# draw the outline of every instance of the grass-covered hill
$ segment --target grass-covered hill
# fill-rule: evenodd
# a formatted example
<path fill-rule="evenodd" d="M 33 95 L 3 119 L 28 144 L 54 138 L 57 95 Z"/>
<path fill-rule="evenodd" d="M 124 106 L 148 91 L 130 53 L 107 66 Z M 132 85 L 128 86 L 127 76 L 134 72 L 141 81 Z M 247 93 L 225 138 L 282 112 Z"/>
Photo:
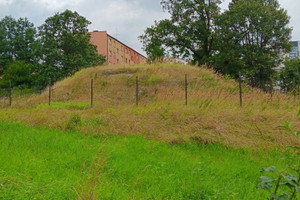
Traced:
<path fill-rule="evenodd" d="M 282 147 L 288 145 L 300 145 L 300 140 L 287 131 L 277 127 L 285 121 L 297 121 L 297 114 L 300 108 L 298 99 L 284 94 L 274 94 L 272 98 L 270 94 L 243 85 L 243 108 L 239 104 L 239 84 L 233 80 L 223 77 L 206 68 L 176 64 L 157 64 L 153 65 L 133 66 L 128 67 L 120 66 L 101 66 L 82 70 L 71 77 L 58 82 L 52 86 L 51 99 L 51 106 L 48 105 L 48 89 L 39 95 L 29 96 L 23 96 L 13 95 L 12 106 L 8 107 L 8 99 L 1 99 L 0 120 L 19 121 L 31 126 L 44 126 L 64 130 L 80 131 L 91 135 L 142 135 L 149 138 L 174 143 L 180 143 L 186 141 L 196 141 L 200 143 L 219 143 L 228 147 L 249 147 L 257 148 Z M 185 105 L 185 74 L 187 74 L 188 82 L 188 105 Z M 139 106 L 136 105 L 136 75 L 139 80 Z M 91 79 L 93 79 L 93 107 L 90 106 L 91 98 Z M 299 130 L 300 126 L 296 123 L 294 128 Z"/>
<path fill-rule="evenodd" d="M 243 107 L 239 107 L 239 84 L 233 80 L 217 75 L 212 71 L 201 67 L 165 64 L 126 67 L 120 66 L 104 66 L 85 69 L 66 79 L 55 83 L 51 88 L 51 103 L 49 107 L 49 88 L 37 95 L 24 95 L 24 91 L 13 90 L 11 107 L 8 98 L 0 98 L 0 199 L 169 199 L 189 199 L 193 200 L 204 199 L 250 199 L 266 199 L 270 197 L 270 192 L 257 188 L 260 176 L 269 176 L 275 180 L 282 169 L 288 172 L 292 171 L 287 166 L 298 163 L 299 159 L 293 151 L 285 147 L 289 145 L 300 145 L 300 140 L 289 131 L 279 127 L 284 121 L 295 122 L 293 129 L 300 130 L 297 115 L 300 108 L 298 99 L 292 96 L 277 94 L 271 95 L 243 85 Z M 277 167 L 277 172 L 260 173 L 260 169 L 273 165 Z M 185 73 L 188 79 L 188 104 L 185 106 Z M 138 104 L 136 106 L 136 79 L 138 75 Z M 93 106 L 91 106 L 91 79 L 93 79 Z M 280 187 L 276 194 L 284 194 L 286 188 Z M 273 183 L 271 193 L 276 188 Z"/>

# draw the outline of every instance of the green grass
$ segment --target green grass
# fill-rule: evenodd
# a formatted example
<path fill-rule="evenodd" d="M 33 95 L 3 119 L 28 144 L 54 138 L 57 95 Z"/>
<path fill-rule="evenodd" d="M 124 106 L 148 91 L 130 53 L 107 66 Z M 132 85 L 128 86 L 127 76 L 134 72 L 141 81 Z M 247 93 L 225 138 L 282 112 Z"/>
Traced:
<path fill-rule="evenodd" d="M 268 196 L 265 191 L 257 189 L 260 168 L 274 165 L 281 169 L 287 165 L 287 161 L 281 158 L 286 154 L 275 150 L 266 154 L 262 149 L 258 151 L 226 148 L 220 145 L 201 145 L 194 143 L 170 144 L 149 140 L 139 136 L 113 136 L 106 138 L 102 137 L 90 136 L 75 132 L 65 132 L 40 128 L 34 128 L 15 123 L 0 121 L 0 199 L 73 199 L 78 198 L 75 191 L 79 191 L 78 181 L 88 175 L 88 167 L 100 146 L 104 144 L 103 150 L 106 156 L 106 162 L 99 174 L 95 194 L 96 199 L 205 199 L 264 199 Z M 82 172 L 81 169 L 84 161 L 86 164 Z"/>
<path fill-rule="evenodd" d="M 87 103 L 79 102 L 51 102 L 49 107 L 49 103 L 42 103 L 37 106 L 37 109 L 41 108 L 56 109 L 60 109 L 64 108 L 71 109 L 77 109 L 82 110 L 90 107 L 91 105 Z"/>

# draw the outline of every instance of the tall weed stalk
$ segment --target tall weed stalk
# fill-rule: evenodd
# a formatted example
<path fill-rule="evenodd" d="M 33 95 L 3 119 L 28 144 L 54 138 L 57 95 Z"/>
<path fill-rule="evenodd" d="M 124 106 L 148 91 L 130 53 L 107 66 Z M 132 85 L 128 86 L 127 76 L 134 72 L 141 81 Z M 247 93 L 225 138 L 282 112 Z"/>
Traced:
<path fill-rule="evenodd" d="M 76 191 L 75 189 L 77 196 L 77 200 L 92 200 L 97 199 L 99 198 L 95 196 L 95 191 L 96 187 L 102 184 L 99 180 L 99 177 L 105 165 L 106 161 L 106 156 L 104 151 L 103 150 L 104 146 L 104 145 L 100 146 L 93 158 L 92 161 L 89 166 L 87 173 L 85 175 L 84 171 L 86 163 L 84 162 L 81 166 L 81 175 L 77 185 L 78 185 Z"/>

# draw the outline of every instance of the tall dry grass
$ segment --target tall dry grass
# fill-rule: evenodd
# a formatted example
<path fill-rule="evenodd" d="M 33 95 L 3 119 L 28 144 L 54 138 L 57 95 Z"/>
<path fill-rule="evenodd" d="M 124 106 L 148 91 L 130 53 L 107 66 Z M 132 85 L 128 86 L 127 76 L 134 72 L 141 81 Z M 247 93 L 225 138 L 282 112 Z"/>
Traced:
<path fill-rule="evenodd" d="M 98 199 L 95 197 L 100 195 L 95 195 L 95 191 L 96 187 L 101 187 L 101 180 L 99 180 L 101 177 L 103 169 L 106 163 L 106 156 L 104 151 L 103 150 L 104 145 L 101 145 L 98 150 L 94 156 L 88 168 L 87 172 L 85 172 L 86 164 L 87 163 L 83 163 L 81 167 L 81 171 L 80 178 L 77 184 L 78 185 L 75 191 L 77 195 L 77 199 L 80 200 L 91 200 Z"/>
<path fill-rule="evenodd" d="M 291 144 L 299 145 L 300 141 L 295 139 L 292 135 L 278 128 L 285 120 L 292 121 L 298 121 L 296 115 L 299 109 L 299 99 L 287 95 L 276 93 L 272 96 L 260 90 L 243 85 L 243 107 L 239 107 L 239 89 L 237 81 L 224 79 L 221 75 L 215 74 L 213 70 L 203 67 L 187 66 L 179 64 L 170 64 L 158 63 L 153 65 L 129 66 L 104 66 L 85 69 L 66 79 L 56 83 L 52 87 L 52 106 L 48 107 L 48 88 L 41 94 L 28 97 L 14 97 L 12 108 L 7 107 L 0 109 L 0 119 L 22 121 L 29 125 L 49 127 L 63 129 L 70 125 L 70 121 L 75 115 L 80 117 L 81 123 L 73 125 L 73 129 L 90 134 L 126 135 L 137 134 L 169 142 L 196 141 L 207 143 L 220 143 L 227 146 L 240 147 L 279 147 Z M 137 75 L 139 79 L 139 106 L 135 106 L 135 81 Z M 186 73 L 188 77 L 188 106 L 185 105 L 184 77 Z M 91 79 L 94 79 L 94 106 L 90 108 L 90 89 Z M 300 128 L 296 122 L 295 129 Z"/>

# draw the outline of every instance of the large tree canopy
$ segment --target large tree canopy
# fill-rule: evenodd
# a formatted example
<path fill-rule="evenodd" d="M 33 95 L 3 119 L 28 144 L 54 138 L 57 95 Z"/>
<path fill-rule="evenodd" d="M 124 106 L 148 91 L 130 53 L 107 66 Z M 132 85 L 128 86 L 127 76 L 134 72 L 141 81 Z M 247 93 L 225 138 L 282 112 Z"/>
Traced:
<path fill-rule="evenodd" d="M 55 81 L 62 77 L 68 76 L 85 67 L 101 64 L 105 61 L 105 57 L 97 55 L 96 47 L 90 43 L 90 36 L 87 28 L 90 22 L 76 12 L 67 10 L 62 13 L 58 13 L 53 16 L 46 19 L 45 23 L 39 27 L 39 31 L 40 55 L 41 65 L 38 70 L 39 78 L 43 80 L 46 78 L 49 80 Z"/>
<path fill-rule="evenodd" d="M 58 13 L 53 16 L 48 18 L 38 29 L 38 34 L 33 24 L 26 19 L 22 19 L 16 20 L 11 17 L 5 17 L 0 22 L 0 77 L 3 76 L 2 81 L 0 78 L 0 85 L 7 86 L 10 79 L 14 86 L 22 85 L 26 87 L 32 87 L 36 86 L 40 89 L 45 87 L 50 81 L 54 82 L 61 78 L 71 75 L 82 68 L 105 63 L 105 57 L 97 54 L 96 46 L 90 44 L 90 36 L 87 29 L 90 22 L 76 12 L 67 10 L 62 13 Z"/>
<path fill-rule="evenodd" d="M 36 30 L 34 27 L 33 23 L 29 22 L 25 17 L 25 19 L 21 18 L 17 20 L 7 16 L 0 21 L 0 68 L 3 70 L 0 70 L 0 75 L 4 72 L 7 67 L 13 60 L 13 59 L 18 60 L 22 60 L 28 62 L 33 62 L 34 60 L 35 47 L 36 43 L 35 42 Z"/>
<path fill-rule="evenodd" d="M 153 26 L 145 31 L 144 35 L 140 36 L 140 38 L 144 45 L 144 49 L 150 58 L 154 60 L 153 55 L 162 56 L 161 52 L 168 53 L 162 49 L 169 50 L 171 55 L 175 57 L 193 58 L 195 62 L 205 63 L 212 54 L 214 49 L 215 31 L 215 18 L 221 13 L 218 5 L 222 2 L 219 0 L 163 0 L 161 3 L 164 9 L 170 12 L 171 18 L 158 22 Z"/>
<path fill-rule="evenodd" d="M 158 58 L 158 59 L 162 58 L 167 57 L 166 53 L 166 47 L 167 49 L 166 42 L 169 30 L 171 30 L 171 26 L 172 26 L 171 22 L 168 20 L 162 20 L 164 21 L 157 22 L 156 20 L 155 25 L 156 26 L 152 26 L 145 31 L 145 35 L 139 36 L 140 41 L 143 43 L 145 52 L 147 53 L 148 57 L 148 61 L 153 61 Z"/>
<path fill-rule="evenodd" d="M 223 13 L 218 20 L 218 28 L 217 32 L 219 41 L 218 44 L 218 52 L 215 57 L 215 68 L 219 71 L 226 74 L 232 74 L 237 76 L 238 71 L 243 71 L 243 74 L 249 78 L 253 86 L 263 87 L 275 71 L 274 70 L 282 61 L 283 55 L 289 51 L 291 46 L 289 42 L 290 38 L 291 30 L 288 26 L 289 18 L 286 11 L 280 8 L 277 0 L 251 0 L 247 1 L 243 0 L 236 0 L 229 4 L 229 10 Z"/>
<path fill-rule="evenodd" d="M 253 86 L 263 87 L 270 77 L 275 72 L 274 68 L 281 64 L 283 55 L 290 50 L 290 38 L 291 30 L 288 26 L 289 22 L 289 18 L 286 11 L 280 7 L 277 0 L 233 0 L 229 5 L 229 9 L 221 14 L 219 6 L 221 1 L 215 0 L 162 0 L 161 4 L 171 15 L 170 19 L 163 20 L 155 23 L 152 27 L 146 29 L 144 34 L 140 38 L 146 52 L 151 59 L 169 54 L 176 56 L 193 59 L 194 62 L 207 63 L 223 74 L 229 74 L 236 77 L 239 71 L 243 71 L 244 77 L 250 79 Z"/>

